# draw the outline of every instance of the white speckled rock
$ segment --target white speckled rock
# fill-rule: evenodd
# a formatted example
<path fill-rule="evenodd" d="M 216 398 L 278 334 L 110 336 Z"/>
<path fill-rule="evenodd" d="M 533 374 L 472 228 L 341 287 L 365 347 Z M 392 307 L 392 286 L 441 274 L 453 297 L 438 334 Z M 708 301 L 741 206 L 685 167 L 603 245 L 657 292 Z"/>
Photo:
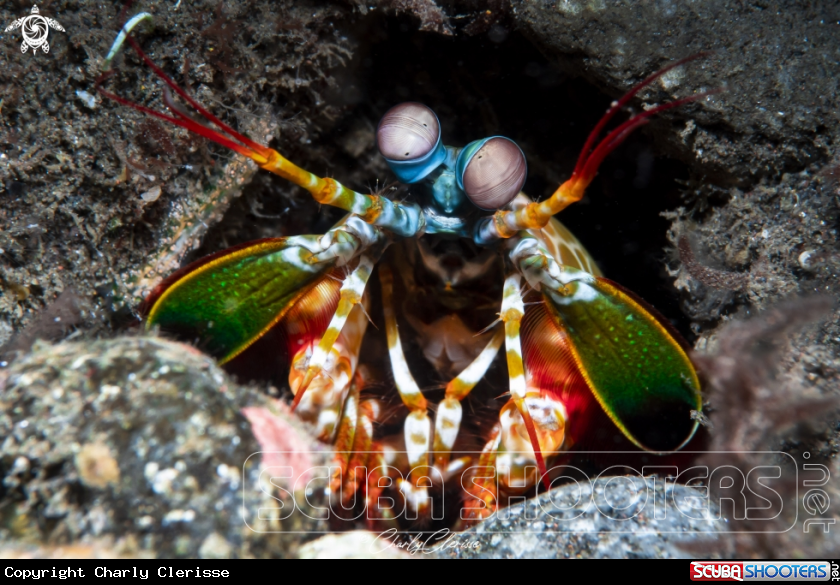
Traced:
<path fill-rule="evenodd" d="M 600 478 L 590 483 L 565 485 L 520 504 L 507 508 L 458 536 L 459 542 L 471 545 L 449 548 L 439 556 L 456 558 L 697 558 L 697 553 L 685 553 L 677 545 L 681 542 L 689 542 L 715 538 L 715 534 L 725 530 L 725 522 L 716 519 L 717 509 L 707 506 L 701 491 L 682 485 L 665 484 L 662 480 L 629 476 Z"/>
<path fill-rule="evenodd" d="M 227 558 L 292 556 L 303 540 L 315 538 L 326 526 L 304 513 L 285 519 L 266 518 L 277 505 L 269 488 L 260 482 L 264 461 L 253 455 L 266 450 L 258 435 L 271 425 L 314 466 L 326 462 L 330 452 L 313 440 L 287 409 L 258 390 L 234 383 L 209 357 L 188 346 L 157 338 L 136 336 L 82 343 L 36 344 L 33 351 L 0 373 L 0 481 L 0 505 L 8 521 L 0 525 L 0 541 L 8 544 L 7 554 L 23 554 L 25 545 L 76 546 L 98 543 L 91 551 L 79 555 Z M 323 491 L 314 484 L 309 502 L 316 506 Z M 262 413 L 258 430 L 247 412 Z M 38 557 L 55 553 L 37 547 L 32 554 Z"/>

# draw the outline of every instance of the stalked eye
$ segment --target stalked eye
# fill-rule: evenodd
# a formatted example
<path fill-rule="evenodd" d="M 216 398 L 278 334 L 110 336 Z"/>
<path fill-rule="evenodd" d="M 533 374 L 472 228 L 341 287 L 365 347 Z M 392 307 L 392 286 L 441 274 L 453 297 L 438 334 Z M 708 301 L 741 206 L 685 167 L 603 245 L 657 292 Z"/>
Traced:
<path fill-rule="evenodd" d="M 516 143 L 505 137 L 497 136 L 469 143 L 461 152 L 456 163 L 456 177 L 459 185 L 477 207 L 487 210 L 496 210 L 510 202 L 519 192 L 524 184 L 527 173 L 527 167 L 524 155 Z"/>
<path fill-rule="evenodd" d="M 387 159 L 394 161 L 407 161 L 419 159 L 430 153 L 438 143 L 440 133 L 440 129 L 437 117 L 431 109 L 422 104 L 414 102 L 406 102 L 393 107 L 385 114 L 380 122 L 377 132 L 377 140 L 380 152 Z"/>

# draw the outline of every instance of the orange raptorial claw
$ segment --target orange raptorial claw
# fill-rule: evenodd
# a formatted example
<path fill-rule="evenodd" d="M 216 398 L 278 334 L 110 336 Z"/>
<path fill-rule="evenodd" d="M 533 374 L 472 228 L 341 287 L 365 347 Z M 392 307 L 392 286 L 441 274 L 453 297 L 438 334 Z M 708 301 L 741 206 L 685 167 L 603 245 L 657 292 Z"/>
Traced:
<path fill-rule="evenodd" d="M 315 378 L 322 370 L 322 368 L 318 366 L 309 366 L 302 381 L 295 392 L 294 398 L 290 409 L 294 412 L 309 386 Z"/>
<path fill-rule="evenodd" d="M 372 270 L 372 261 L 364 256 L 357 267 L 342 283 L 341 296 L 334 315 L 327 329 L 315 348 L 309 362 L 304 378 L 297 388 L 292 405 L 292 411 L 296 408 L 308 388 L 313 381 L 323 370 L 329 355 L 338 340 L 344 325 L 354 307 L 359 307 L 364 315 L 364 306 L 361 300 L 365 285 Z"/>
<path fill-rule="evenodd" d="M 534 423 L 524 399 L 524 397 L 514 397 L 513 399 L 518 411 L 523 418 L 535 456 L 537 467 L 543 482 L 544 487 L 548 490 L 551 488 L 547 472 L 547 468 L 543 455 Z"/>

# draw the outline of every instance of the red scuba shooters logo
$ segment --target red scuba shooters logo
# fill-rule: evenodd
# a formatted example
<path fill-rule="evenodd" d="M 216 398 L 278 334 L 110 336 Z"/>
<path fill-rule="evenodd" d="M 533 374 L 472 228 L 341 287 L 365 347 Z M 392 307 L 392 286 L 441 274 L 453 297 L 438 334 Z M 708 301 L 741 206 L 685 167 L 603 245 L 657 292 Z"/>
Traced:
<path fill-rule="evenodd" d="M 692 581 L 742 581 L 744 573 L 743 568 L 743 563 L 739 562 L 705 562 L 693 561 L 691 565 L 690 577 Z"/>
<path fill-rule="evenodd" d="M 799 582 L 818 581 L 828 581 L 833 579 L 833 568 L 837 564 L 819 560 L 801 561 L 751 561 L 692 561 L 690 571 L 690 577 L 692 581 L 795 581 Z"/>

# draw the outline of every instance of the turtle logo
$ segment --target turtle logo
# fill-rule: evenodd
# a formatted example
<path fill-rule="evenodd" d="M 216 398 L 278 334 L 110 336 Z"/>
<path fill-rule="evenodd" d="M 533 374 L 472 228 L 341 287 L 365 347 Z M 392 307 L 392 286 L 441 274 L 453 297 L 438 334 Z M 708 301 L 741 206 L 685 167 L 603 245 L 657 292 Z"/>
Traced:
<path fill-rule="evenodd" d="M 49 27 L 64 32 L 65 30 L 58 22 L 53 19 L 46 17 L 40 15 L 37 6 L 33 6 L 30 15 L 13 21 L 5 30 L 5 33 L 22 27 L 23 42 L 21 46 L 21 50 L 24 54 L 29 48 L 33 48 L 33 54 L 40 46 L 45 54 L 49 52 L 49 45 L 47 41 Z"/>

